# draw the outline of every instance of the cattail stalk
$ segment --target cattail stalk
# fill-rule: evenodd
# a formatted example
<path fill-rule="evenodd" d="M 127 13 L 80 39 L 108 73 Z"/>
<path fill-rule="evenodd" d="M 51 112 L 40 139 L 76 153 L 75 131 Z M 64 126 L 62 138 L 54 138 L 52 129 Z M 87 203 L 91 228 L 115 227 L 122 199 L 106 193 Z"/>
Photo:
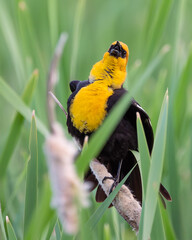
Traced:
<path fill-rule="evenodd" d="M 130 225 L 137 233 L 139 229 L 139 224 L 141 215 L 141 211 L 142 209 L 140 204 L 134 197 L 131 191 L 127 186 L 123 185 L 118 193 L 112 202 L 112 203 L 119 213 Z M 107 168 L 96 159 L 92 161 L 91 160 L 90 167 L 92 171 L 99 183 L 102 188 L 108 197 L 111 187 L 114 181 L 115 180 L 109 179 L 107 179 L 103 181 L 104 177 L 112 177 L 112 175 L 108 172 Z"/>

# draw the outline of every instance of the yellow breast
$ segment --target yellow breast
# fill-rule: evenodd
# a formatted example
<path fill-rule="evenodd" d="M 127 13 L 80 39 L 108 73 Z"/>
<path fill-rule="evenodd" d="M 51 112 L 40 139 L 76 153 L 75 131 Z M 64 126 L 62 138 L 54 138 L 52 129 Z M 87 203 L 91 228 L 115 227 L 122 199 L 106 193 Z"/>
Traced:
<path fill-rule="evenodd" d="M 80 90 L 76 95 L 70 107 L 70 116 L 74 126 L 81 132 L 86 133 L 95 131 L 102 123 L 107 113 L 106 111 L 107 103 L 108 98 L 113 94 L 113 90 L 105 86 L 101 83 L 97 82 L 94 83 L 89 85 L 80 89 Z"/>

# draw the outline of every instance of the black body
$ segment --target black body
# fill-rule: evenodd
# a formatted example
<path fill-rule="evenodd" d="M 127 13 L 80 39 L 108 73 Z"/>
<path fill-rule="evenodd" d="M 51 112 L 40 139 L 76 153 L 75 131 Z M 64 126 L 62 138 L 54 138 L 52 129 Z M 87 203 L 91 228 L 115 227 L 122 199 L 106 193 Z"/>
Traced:
<path fill-rule="evenodd" d="M 97 157 L 98 160 L 105 165 L 114 178 L 116 177 L 119 161 L 123 159 L 121 170 L 120 180 L 130 171 L 135 164 L 136 160 L 134 156 L 130 150 L 134 150 L 138 151 L 137 135 L 136 122 L 136 113 L 139 112 L 140 114 L 145 133 L 150 154 L 151 154 L 153 146 L 153 132 L 149 116 L 147 114 L 133 98 L 131 103 L 126 112 L 100 153 Z M 68 113 L 67 124 L 69 133 L 78 140 L 82 147 L 85 138 L 85 134 L 78 131 L 73 125 L 71 121 L 69 110 L 70 105 L 71 101 L 80 89 L 90 84 L 89 81 L 71 81 L 70 86 L 72 93 L 68 100 Z M 132 191 L 137 200 L 142 203 L 142 190 L 141 179 L 138 165 L 137 165 L 125 183 Z M 109 113 L 112 108 L 115 104 L 127 91 L 123 88 L 114 90 L 114 94 L 109 97 L 107 104 L 107 112 Z M 93 182 L 93 190 L 98 184 L 98 183 L 90 169 L 85 176 L 85 180 Z M 101 187 L 98 187 L 96 196 L 96 200 L 100 202 L 104 200 L 106 196 Z M 160 190 L 164 196 L 169 193 L 164 188 L 161 184 Z M 86 133 L 86 135 L 91 136 L 92 133 Z"/>

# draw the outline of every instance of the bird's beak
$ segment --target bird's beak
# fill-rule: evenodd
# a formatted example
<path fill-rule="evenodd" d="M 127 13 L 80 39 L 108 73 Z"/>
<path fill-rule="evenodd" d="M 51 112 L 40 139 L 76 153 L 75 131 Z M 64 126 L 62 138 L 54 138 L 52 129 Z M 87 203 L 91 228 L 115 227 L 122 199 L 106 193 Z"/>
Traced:
<path fill-rule="evenodd" d="M 109 52 L 111 54 L 109 55 L 116 57 L 116 58 L 120 57 L 120 52 L 118 50 L 114 49 L 113 49 Z"/>
<path fill-rule="evenodd" d="M 119 42 L 118 43 L 118 40 L 116 44 L 111 46 L 109 50 L 110 57 L 111 56 L 113 56 L 117 58 L 120 57 L 120 52 L 121 46 Z"/>

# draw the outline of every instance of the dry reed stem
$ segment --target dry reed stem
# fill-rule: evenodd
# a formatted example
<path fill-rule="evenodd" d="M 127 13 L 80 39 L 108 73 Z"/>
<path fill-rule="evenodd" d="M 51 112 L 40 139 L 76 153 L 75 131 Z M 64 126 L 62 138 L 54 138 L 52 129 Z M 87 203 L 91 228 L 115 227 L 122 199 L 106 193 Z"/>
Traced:
<path fill-rule="evenodd" d="M 112 203 L 119 213 L 130 225 L 137 232 L 138 232 L 141 213 L 142 208 L 141 207 L 140 203 L 135 199 L 132 193 L 128 188 L 127 186 L 123 185 L 118 193 L 114 199 Z M 112 177 L 112 176 L 108 171 L 106 167 L 97 160 L 96 159 L 91 161 L 90 166 L 91 169 L 99 183 L 102 188 L 108 197 L 112 185 L 114 181 L 111 179 L 107 179 L 103 182 L 104 177 Z"/>

